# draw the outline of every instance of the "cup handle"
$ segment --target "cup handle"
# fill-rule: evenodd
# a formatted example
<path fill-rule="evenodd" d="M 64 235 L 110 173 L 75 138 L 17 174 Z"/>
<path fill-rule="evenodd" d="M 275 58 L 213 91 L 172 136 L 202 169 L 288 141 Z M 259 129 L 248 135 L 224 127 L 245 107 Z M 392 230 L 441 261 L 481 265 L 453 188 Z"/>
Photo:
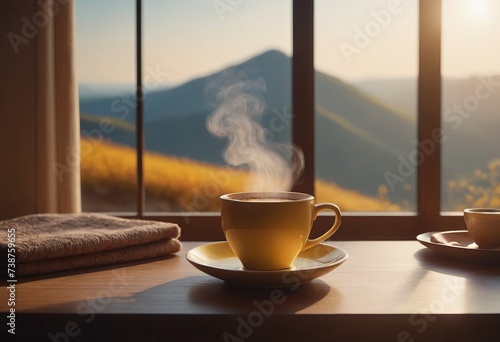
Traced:
<path fill-rule="evenodd" d="M 308 239 L 304 245 L 301 251 L 306 250 L 324 241 L 334 234 L 340 226 L 342 214 L 338 206 L 334 204 L 330 203 L 323 203 L 314 205 L 313 214 L 313 220 L 315 220 L 320 212 L 326 210 L 332 210 L 335 214 L 335 220 L 331 228 L 325 233 L 319 237 L 314 239 Z"/>

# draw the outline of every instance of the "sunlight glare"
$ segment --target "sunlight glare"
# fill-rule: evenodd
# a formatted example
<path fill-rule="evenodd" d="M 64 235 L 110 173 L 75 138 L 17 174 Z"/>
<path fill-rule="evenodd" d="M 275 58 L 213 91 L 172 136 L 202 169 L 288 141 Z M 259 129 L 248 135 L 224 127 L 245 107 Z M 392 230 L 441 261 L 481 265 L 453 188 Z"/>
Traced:
<path fill-rule="evenodd" d="M 490 12 L 490 5 L 489 0 L 470 0 L 466 9 L 467 15 L 476 20 L 483 20 L 487 18 Z"/>

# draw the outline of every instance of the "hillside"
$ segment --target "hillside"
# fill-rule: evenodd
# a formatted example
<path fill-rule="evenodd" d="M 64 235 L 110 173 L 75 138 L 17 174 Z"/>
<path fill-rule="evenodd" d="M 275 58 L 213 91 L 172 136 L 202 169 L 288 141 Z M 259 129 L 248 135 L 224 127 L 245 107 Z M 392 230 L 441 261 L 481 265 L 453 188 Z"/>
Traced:
<path fill-rule="evenodd" d="M 498 93 L 500 82 L 500 75 L 459 78 L 443 78 L 442 85 L 442 102 L 443 114 L 442 129 L 447 138 L 446 143 L 442 145 L 443 179 L 447 181 L 451 180 L 458 181 L 466 179 L 478 168 L 484 169 L 488 168 L 492 161 L 499 157 L 498 150 L 500 143 L 500 136 L 498 132 L 500 125 L 500 97 Z M 405 108 L 412 116 L 416 116 L 417 83 L 416 79 L 373 79 L 356 82 L 356 86 L 371 95 L 399 108 Z"/>
<path fill-rule="evenodd" d="M 387 184 L 383 173 L 390 172 L 396 174 L 402 158 L 406 160 L 415 147 L 416 127 L 415 118 L 416 82 L 409 79 L 391 80 L 372 80 L 350 84 L 330 75 L 316 71 L 316 122 L 315 135 L 316 173 L 319 179 L 373 197 L 378 196 L 380 187 Z M 260 121 L 271 142 L 289 142 L 291 138 L 290 116 L 291 112 L 291 58 L 278 51 L 268 51 L 244 62 L 175 87 L 148 92 L 145 97 L 145 129 L 147 150 L 166 155 L 190 159 L 225 166 L 222 154 L 227 144 L 226 140 L 211 135 L 206 128 L 206 119 L 215 110 L 215 93 L 212 86 L 214 81 L 224 83 L 223 75 L 245 75 L 246 79 L 254 80 L 263 77 L 267 89 L 262 95 L 267 107 Z M 480 102 L 474 111 L 461 114 L 456 110 L 457 106 L 463 106 L 466 100 L 472 101 L 477 88 L 482 84 L 480 78 L 473 77 L 466 79 L 443 79 L 443 131 L 448 139 L 442 146 L 443 182 L 465 180 L 475 169 L 487 167 L 490 162 L 498 157 L 500 117 L 500 98 L 495 92 L 498 87 L 497 76 L 490 85 L 491 91 Z M 81 99 L 82 136 L 92 137 L 97 131 L 103 138 L 128 146 L 135 146 L 134 131 L 129 129 L 134 122 L 135 105 L 131 94 L 124 93 L 119 96 L 105 96 Z M 406 184 L 400 184 L 387 195 L 393 201 L 414 209 L 415 187 L 415 172 L 405 178 Z M 114 123 L 112 131 L 104 132 L 99 129 L 99 119 L 104 117 Z"/>
<path fill-rule="evenodd" d="M 345 188 L 376 197 L 380 186 L 386 182 L 382 174 L 388 170 L 397 170 L 399 155 L 406 155 L 411 151 L 415 126 L 409 115 L 385 103 L 334 77 L 316 72 L 317 101 L 316 124 L 316 168 L 318 177 L 327 182 L 334 182 Z M 244 73 L 248 79 L 264 78 L 267 91 L 262 94 L 267 106 L 261 119 L 261 123 L 273 142 L 289 142 L 291 135 L 289 116 L 291 109 L 291 59 L 279 51 L 268 51 L 245 62 L 202 78 L 196 79 L 171 89 L 151 92 L 145 97 L 145 116 L 146 146 L 148 150 L 171 156 L 184 157 L 213 164 L 225 165 L 221 155 L 226 146 L 226 140 L 211 136 L 206 127 L 206 119 L 214 109 L 214 95 L 209 85 L 223 75 Z M 133 107 L 127 106 L 127 97 L 90 100 L 81 101 L 81 110 L 88 113 L 121 119 L 133 123 Z M 117 127 L 105 137 L 115 142 L 134 147 L 134 142 Z M 390 194 L 396 198 L 406 197 L 411 203 L 413 188 L 410 192 Z M 89 131 L 96 127 L 94 123 L 83 120 L 82 127 Z M 407 179 L 411 185 L 414 179 L 413 175 Z"/>
<path fill-rule="evenodd" d="M 249 175 L 245 172 L 183 158 L 165 156 L 157 153 L 145 153 L 144 166 L 146 193 L 146 210 L 151 211 L 219 211 L 219 196 L 225 193 L 244 191 Z M 136 170 L 135 149 L 100 140 L 82 139 L 81 144 L 82 155 L 81 164 L 83 211 L 134 211 L 136 207 L 135 198 Z M 344 211 L 397 211 L 402 208 L 387 201 L 364 195 L 354 191 L 344 189 L 333 183 L 316 181 L 317 202 L 334 201 Z"/>
<path fill-rule="evenodd" d="M 316 72 L 316 164 L 317 174 L 320 178 L 330 181 L 334 181 L 344 187 L 357 190 L 370 195 L 376 195 L 380 185 L 385 184 L 384 172 L 397 170 L 399 162 L 398 157 L 408 155 L 412 149 L 413 139 L 408 138 L 415 135 L 415 124 L 408 114 L 368 95 L 357 88 L 329 75 Z M 412 198 L 411 194 L 392 194 L 395 198 L 400 199 L 404 196 Z M 412 174 L 408 179 L 409 184 L 413 184 L 415 178 Z"/>

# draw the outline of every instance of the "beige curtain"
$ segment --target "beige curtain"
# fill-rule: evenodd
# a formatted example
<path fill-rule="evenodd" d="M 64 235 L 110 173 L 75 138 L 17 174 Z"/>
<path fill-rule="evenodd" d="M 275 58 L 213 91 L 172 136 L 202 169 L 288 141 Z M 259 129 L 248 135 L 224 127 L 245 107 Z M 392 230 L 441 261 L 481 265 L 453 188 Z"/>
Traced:
<path fill-rule="evenodd" d="M 75 25 L 74 0 L 55 0 L 49 1 L 27 0 L 2 0 L 0 4 L 0 26 L 3 39 L 0 44 L 0 90 L 0 220 L 32 213 L 49 212 L 57 212 L 64 213 L 81 211 L 79 152 L 79 110 L 75 64 Z"/>

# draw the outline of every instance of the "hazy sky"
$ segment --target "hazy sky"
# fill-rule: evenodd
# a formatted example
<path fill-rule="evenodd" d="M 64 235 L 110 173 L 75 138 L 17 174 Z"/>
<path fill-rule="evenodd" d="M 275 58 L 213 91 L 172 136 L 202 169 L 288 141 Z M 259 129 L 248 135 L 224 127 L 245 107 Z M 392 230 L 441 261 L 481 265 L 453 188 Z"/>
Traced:
<path fill-rule="evenodd" d="M 144 73 L 159 83 L 171 84 L 206 75 L 270 49 L 277 49 L 289 55 L 292 50 L 291 31 L 291 0 L 144 0 Z M 418 0 L 315 0 L 315 68 L 347 80 L 417 76 L 417 42 Z M 80 82 L 133 83 L 135 78 L 135 0 L 77 0 L 78 71 Z M 479 73 L 483 74 L 500 73 L 500 44 L 497 38 L 500 34 L 500 0 L 443 0 L 443 72 L 446 76 L 465 77 Z"/>

